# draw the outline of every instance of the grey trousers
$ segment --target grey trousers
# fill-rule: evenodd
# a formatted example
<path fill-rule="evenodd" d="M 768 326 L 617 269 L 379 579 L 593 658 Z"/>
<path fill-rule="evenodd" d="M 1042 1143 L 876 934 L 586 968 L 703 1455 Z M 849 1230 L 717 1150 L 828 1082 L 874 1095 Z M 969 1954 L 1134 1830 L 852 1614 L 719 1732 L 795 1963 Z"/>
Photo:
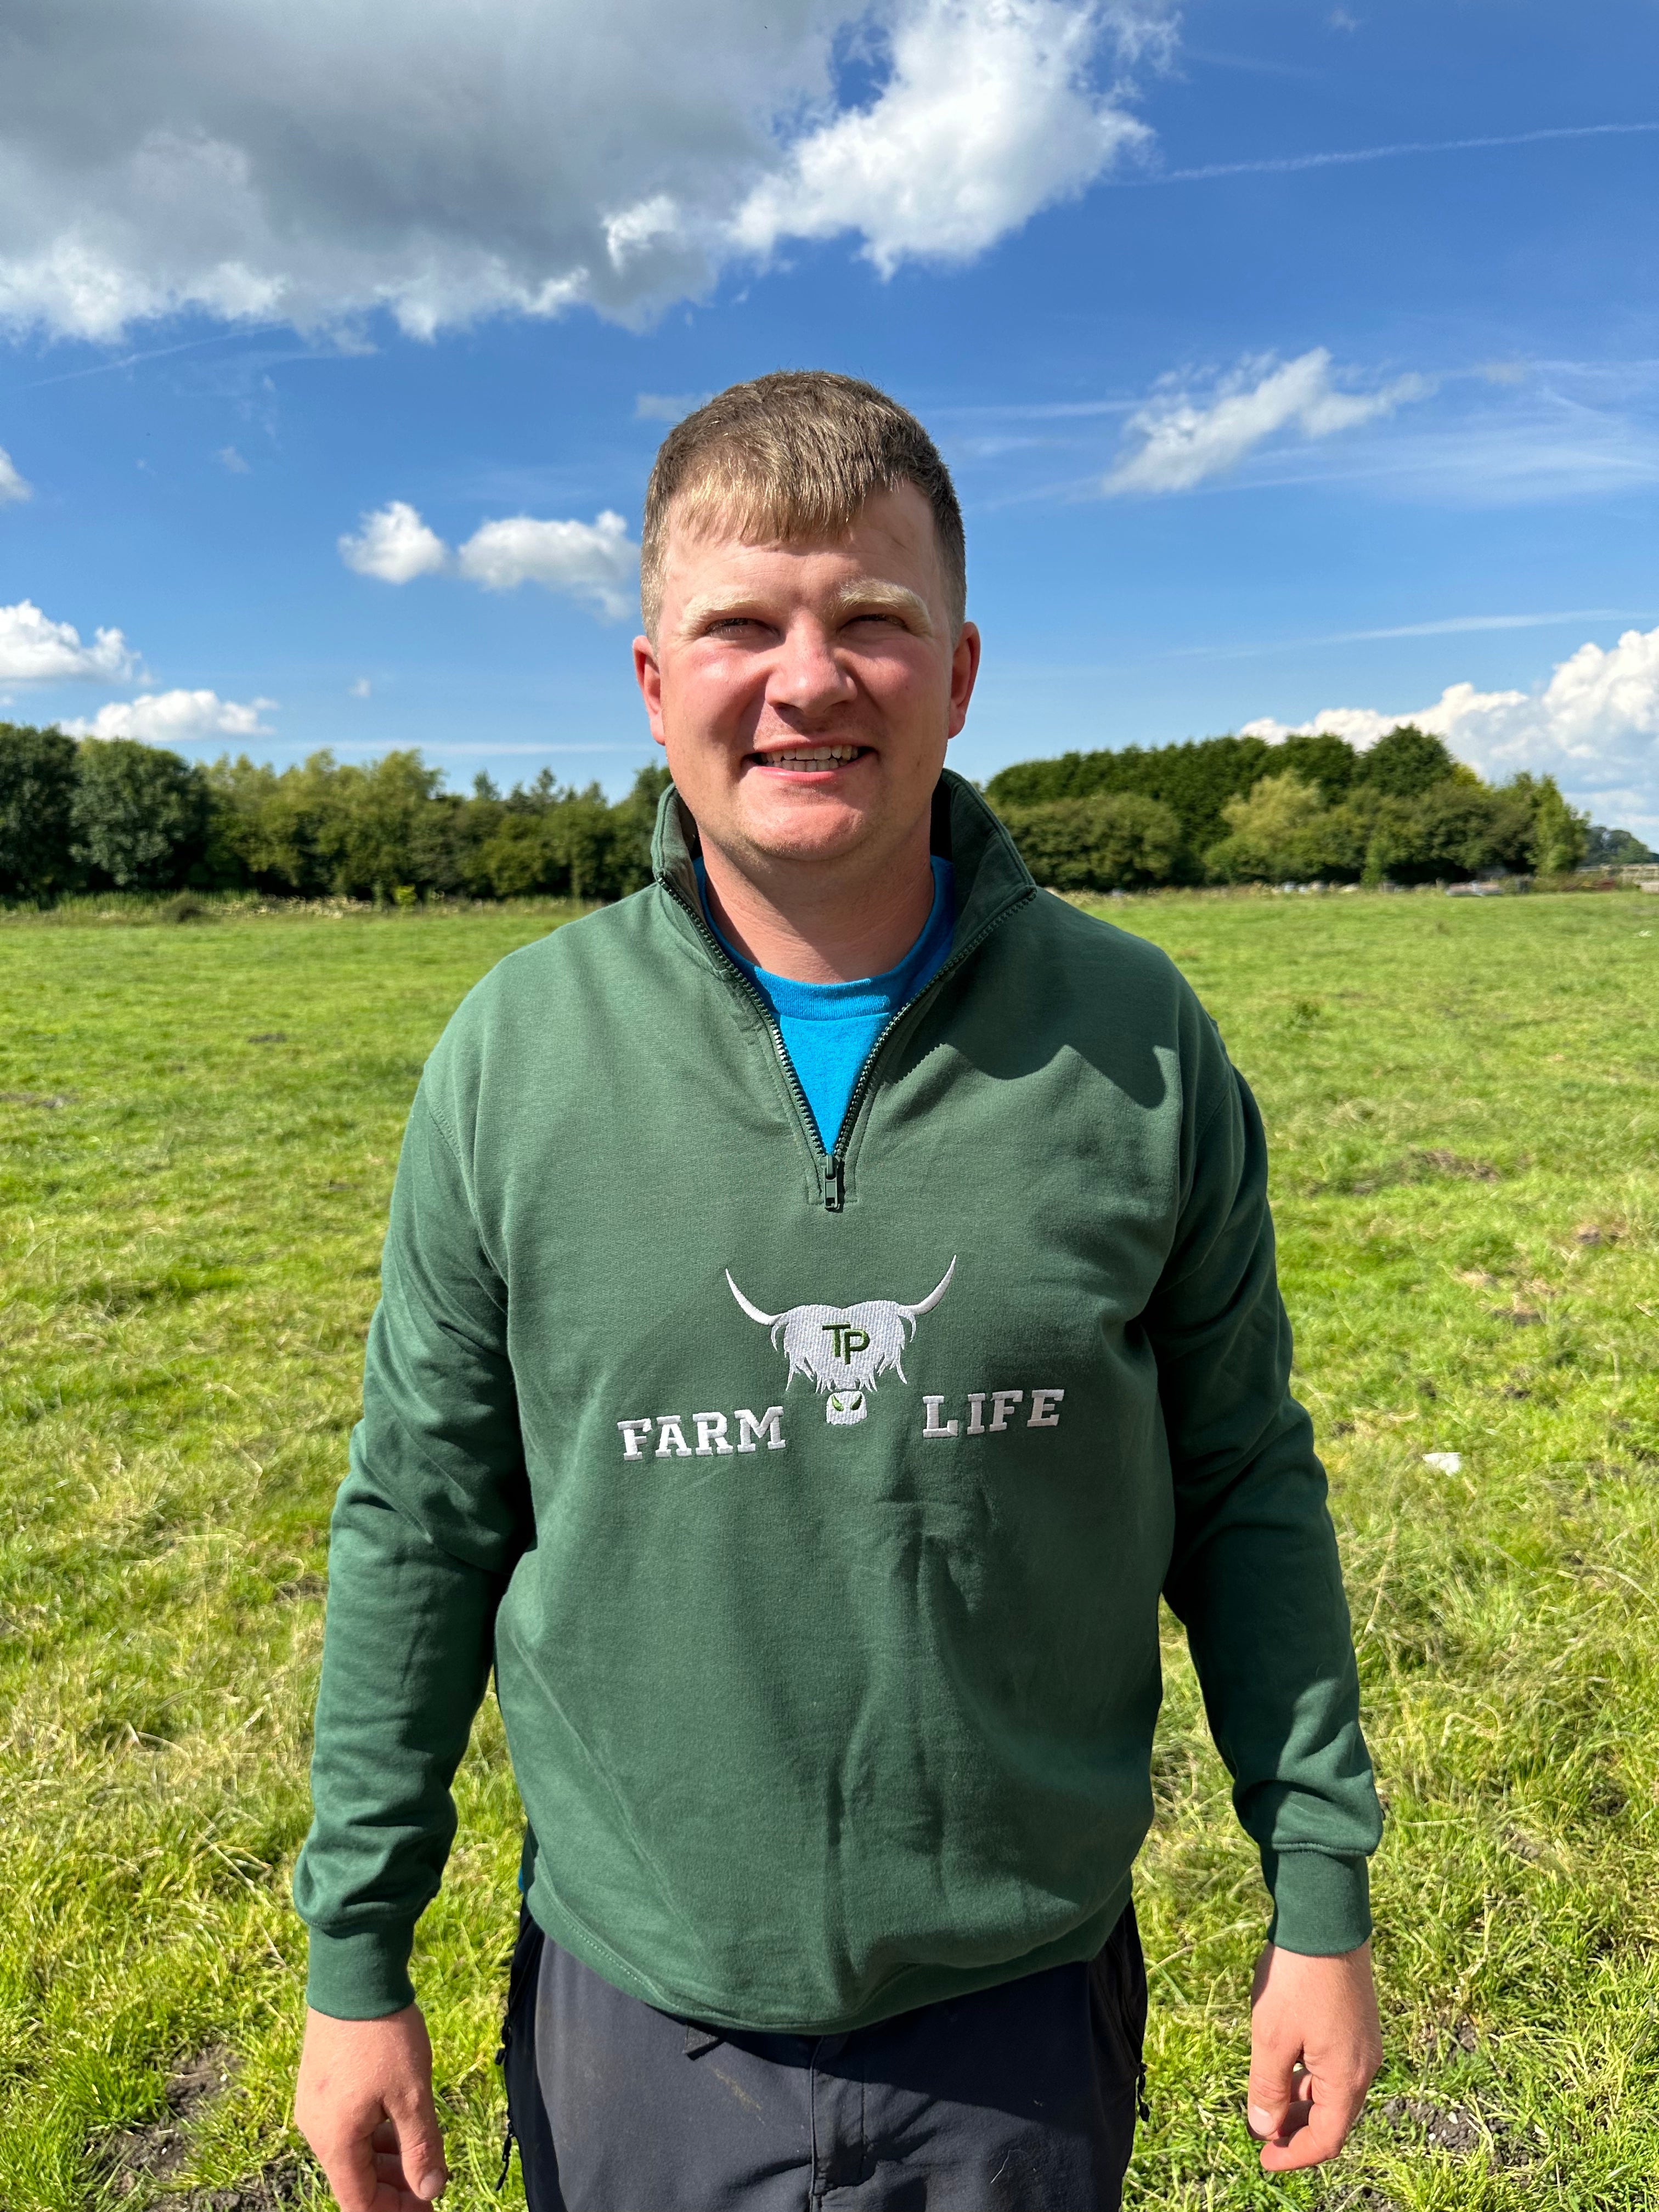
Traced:
<path fill-rule="evenodd" d="M 659 2012 L 614 1987 L 544 1936 L 526 1911 L 514 1961 L 502 2057 L 530 2212 L 1116 2212 L 1141 2094 L 1147 1986 L 1133 1909 L 1128 1907 L 1093 1960 L 1045 1971 L 844 2034 L 813 2037 L 721 2031 Z"/>

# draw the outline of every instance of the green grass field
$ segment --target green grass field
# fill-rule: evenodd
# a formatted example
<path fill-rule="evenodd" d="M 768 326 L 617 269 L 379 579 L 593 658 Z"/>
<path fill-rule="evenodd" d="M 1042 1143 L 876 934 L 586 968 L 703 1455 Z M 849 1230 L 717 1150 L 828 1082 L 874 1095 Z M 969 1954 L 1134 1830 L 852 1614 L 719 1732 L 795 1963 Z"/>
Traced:
<path fill-rule="evenodd" d="M 1160 1813 L 1139 1892 L 1152 1983 L 1152 2106 L 1130 2185 L 1134 2206 L 1485 2212 L 1520 2206 L 1650 2207 L 1659 2172 L 1659 901 L 1632 895 L 1457 902 L 1430 896 L 1120 902 L 1113 917 L 1166 945 L 1192 977 L 1261 1099 L 1275 1149 L 1276 1206 L 1301 1378 L 1331 1468 L 1375 1754 L 1391 1818 L 1376 1879 L 1388 2064 L 1352 2150 L 1328 2175 L 1267 2183 L 1243 2136 L 1244 1995 L 1264 1903 L 1175 1640 L 1157 1777 Z M 509 912 L 235 919 L 179 927 L 11 919 L 0 925 L 0 2204 L 9 2212 L 180 2200 L 204 2212 L 314 2200 L 284 2115 L 299 2028 L 303 1946 L 286 1887 L 305 1826 L 308 1715 L 320 1639 L 326 1513 L 343 1463 L 398 1132 L 425 1053 L 467 985 L 553 917 Z M 501 2106 L 491 2059 L 513 1913 L 517 1808 L 493 1707 L 486 1707 L 461 1781 L 462 1838 L 416 1960 L 449 2124 L 455 2206 L 493 2202 Z"/>

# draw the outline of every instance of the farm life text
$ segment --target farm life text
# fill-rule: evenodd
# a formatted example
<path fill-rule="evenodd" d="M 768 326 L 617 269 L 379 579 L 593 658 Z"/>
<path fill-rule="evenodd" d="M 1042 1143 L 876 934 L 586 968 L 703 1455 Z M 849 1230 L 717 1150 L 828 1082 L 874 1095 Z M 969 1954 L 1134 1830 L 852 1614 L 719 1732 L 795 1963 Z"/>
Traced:
<path fill-rule="evenodd" d="M 798 1374 L 808 1376 L 826 1400 L 826 1422 L 833 1427 L 853 1426 L 865 1420 L 880 1376 L 892 1371 L 908 1384 L 901 1360 L 919 1319 L 939 1304 L 950 1285 L 957 1265 L 954 1257 L 939 1282 L 926 1297 L 913 1304 L 872 1299 L 844 1308 L 808 1303 L 776 1313 L 765 1312 L 745 1296 L 726 1269 L 726 1280 L 741 1310 L 770 1332 L 772 1343 L 788 1358 L 786 1389 Z M 686 1419 L 675 1413 L 617 1421 L 626 1459 L 707 1456 L 755 1450 L 763 1437 L 769 1449 L 785 1449 L 781 1404 L 757 1414 L 749 1408 L 699 1413 Z M 1027 1404 L 1025 1389 L 1015 1388 L 965 1393 L 965 1417 L 943 1419 L 944 1394 L 923 1394 L 923 1435 L 935 1440 L 1006 1432 L 1015 1410 Z M 1063 1387 L 1033 1387 L 1025 1427 L 1058 1427 Z M 655 1430 L 655 1448 L 647 1454 L 647 1441 Z M 988 1422 L 983 1415 L 988 1400 L 993 1410 Z"/>

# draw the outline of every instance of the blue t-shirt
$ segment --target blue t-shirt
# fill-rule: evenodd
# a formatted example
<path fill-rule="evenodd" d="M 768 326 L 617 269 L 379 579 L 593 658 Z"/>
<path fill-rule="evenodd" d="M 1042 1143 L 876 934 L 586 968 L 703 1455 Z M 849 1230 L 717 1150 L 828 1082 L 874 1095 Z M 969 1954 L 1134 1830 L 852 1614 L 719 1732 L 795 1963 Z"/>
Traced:
<path fill-rule="evenodd" d="M 778 1023 L 788 1057 L 806 1097 L 824 1147 L 833 1147 L 863 1064 L 889 1020 L 930 982 L 949 955 L 955 922 L 953 872 L 950 861 L 933 855 L 934 899 L 923 930 L 903 960 L 885 974 L 871 978 L 823 984 L 804 982 L 763 970 L 737 953 L 708 917 L 727 953 L 767 1000 Z M 696 864 L 699 890 L 708 915 L 707 881 L 701 860 Z"/>

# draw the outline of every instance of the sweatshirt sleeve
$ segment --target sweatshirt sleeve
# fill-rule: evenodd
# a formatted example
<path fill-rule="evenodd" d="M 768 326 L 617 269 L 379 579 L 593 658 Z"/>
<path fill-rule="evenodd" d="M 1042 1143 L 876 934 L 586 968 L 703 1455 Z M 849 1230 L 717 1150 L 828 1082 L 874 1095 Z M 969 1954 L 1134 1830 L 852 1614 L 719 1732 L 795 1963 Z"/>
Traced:
<path fill-rule="evenodd" d="M 1255 1101 L 1203 1016 L 1177 1236 L 1148 1316 L 1173 1469 L 1176 1526 L 1164 1595 L 1187 1631 L 1214 1741 L 1233 1778 L 1235 1810 L 1258 1848 L 1274 1907 L 1271 1939 L 1292 1952 L 1329 1955 L 1357 1948 L 1370 1933 L 1367 1859 L 1381 1838 L 1381 1814 L 1359 1723 L 1358 1676 L 1335 1540 L 1309 1415 L 1290 1394 L 1291 1332 L 1277 1284 L 1264 1134 Z"/>
<path fill-rule="evenodd" d="M 413 2001 L 408 1964 L 416 1920 L 436 1893 L 457 1823 L 450 1787 L 489 1679 L 496 1605 L 528 1537 L 529 1505 L 506 1333 L 506 1288 L 483 1248 L 458 1147 L 433 1106 L 429 1070 L 410 1115 L 395 1183 L 379 1305 L 368 1337 L 363 1410 L 331 1520 L 326 1621 L 312 1771 L 314 1821 L 295 1874 L 295 1903 L 311 1929 L 308 2001 L 317 2010 L 346 2019 L 381 2017 Z"/>

